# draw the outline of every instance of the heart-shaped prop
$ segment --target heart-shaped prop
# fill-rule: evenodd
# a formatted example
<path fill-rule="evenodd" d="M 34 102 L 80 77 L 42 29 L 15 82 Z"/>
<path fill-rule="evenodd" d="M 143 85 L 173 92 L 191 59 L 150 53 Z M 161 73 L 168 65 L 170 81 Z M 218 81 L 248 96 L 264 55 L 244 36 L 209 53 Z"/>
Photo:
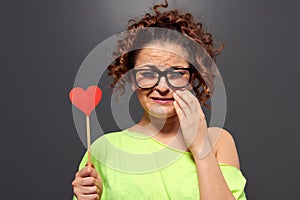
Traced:
<path fill-rule="evenodd" d="M 98 86 L 94 85 L 92 85 L 85 90 L 79 87 L 74 88 L 70 91 L 69 96 L 70 100 L 74 106 L 75 106 L 84 113 L 87 115 L 85 116 L 89 116 L 93 110 L 100 102 L 102 98 L 102 91 Z"/>

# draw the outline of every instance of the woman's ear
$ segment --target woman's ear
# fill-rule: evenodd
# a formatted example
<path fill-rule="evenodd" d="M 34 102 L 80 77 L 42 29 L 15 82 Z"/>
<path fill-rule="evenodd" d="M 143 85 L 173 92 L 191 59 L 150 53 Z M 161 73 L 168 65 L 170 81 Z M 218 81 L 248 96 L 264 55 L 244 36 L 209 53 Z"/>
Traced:
<path fill-rule="evenodd" d="M 192 90 L 193 89 L 193 85 L 195 80 L 195 76 L 196 77 L 194 73 L 193 72 L 191 79 L 191 80 L 187 87 L 185 88 L 188 90 Z"/>
<path fill-rule="evenodd" d="M 191 82 L 192 84 L 193 82 L 194 81 L 196 77 L 195 73 L 192 73 Z"/>
<path fill-rule="evenodd" d="M 137 88 L 136 84 L 133 82 L 132 81 L 131 87 L 132 85 L 132 89 L 134 92 Z"/>
<path fill-rule="evenodd" d="M 135 82 L 134 79 L 133 75 L 131 73 L 130 77 L 132 90 L 134 91 L 139 87 L 137 87 Z"/>
<path fill-rule="evenodd" d="M 187 85 L 189 86 L 186 87 L 187 90 L 192 90 L 193 88 L 193 87 L 191 83 Z"/>

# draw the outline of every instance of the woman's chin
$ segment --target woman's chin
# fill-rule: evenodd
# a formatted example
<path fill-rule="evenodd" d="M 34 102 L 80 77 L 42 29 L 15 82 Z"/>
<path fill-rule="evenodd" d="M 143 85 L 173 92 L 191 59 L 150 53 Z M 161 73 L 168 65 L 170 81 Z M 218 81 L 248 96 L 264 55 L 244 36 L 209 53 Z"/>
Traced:
<path fill-rule="evenodd" d="M 164 107 L 160 106 L 152 106 L 150 110 L 149 109 L 148 114 L 152 117 L 160 119 L 166 119 L 177 115 L 175 109 L 173 108 Z"/>

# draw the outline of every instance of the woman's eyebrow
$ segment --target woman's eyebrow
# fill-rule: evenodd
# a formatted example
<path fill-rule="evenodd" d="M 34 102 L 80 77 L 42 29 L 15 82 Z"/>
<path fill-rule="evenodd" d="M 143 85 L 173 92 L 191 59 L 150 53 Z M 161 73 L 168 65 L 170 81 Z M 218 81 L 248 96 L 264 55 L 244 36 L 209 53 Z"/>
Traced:
<path fill-rule="evenodd" d="M 170 68 L 175 69 L 179 68 L 182 69 L 186 69 L 190 67 L 179 66 L 181 65 L 173 65 L 175 66 L 170 66 Z"/>
<path fill-rule="evenodd" d="M 161 71 L 163 70 L 160 70 L 158 66 L 154 64 L 147 64 L 139 66 L 138 65 L 138 69 L 148 69 L 156 71 Z M 175 70 L 179 68 L 189 68 L 187 67 L 179 66 L 177 65 L 173 65 L 175 66 L 170 66 L 170 67 L 164 70 L 163 71 L 171 71 Z"/>
<path fill-rule="evenodd" d="M 158 65 L 150 64 L 146 64 L 144 65 L 138 66 L 139 69 L 149 69 L 158 70 L 160 69 L 156 66 Z"/>

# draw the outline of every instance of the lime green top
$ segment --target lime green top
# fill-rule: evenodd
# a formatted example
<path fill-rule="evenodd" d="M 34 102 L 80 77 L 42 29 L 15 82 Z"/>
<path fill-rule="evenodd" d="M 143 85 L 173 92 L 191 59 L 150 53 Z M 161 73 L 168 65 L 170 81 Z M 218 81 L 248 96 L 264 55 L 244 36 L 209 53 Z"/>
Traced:
<path fill-rule="evenodd" d="M 133 200 L 137 199 L 154 200 L 161 200 L 170 199 L 174 200 L 195 199 L 200 199 L 196 166 L 191 152 L 182 151 L 168 146 L 154 139 L 143 134 L 125 130 L 123 131 L 106 134 L 99 138 L 93 143 L 91 148 L 92 156 L 92 160 L 103 181 L 103 191 L 101 200 Z M 241 200 L 246 200 L 246 196 L 244 190 L 246 183 L 246 179 L 238 168 L 224 163 L 219 163 L 220 168 L 229 188 L 236 199 Z M 85 154 L 80 164 L 79 169 L 83 168 L 87 162 L 87 154 Z M 73 199 L 76 200 L 75 196 Z"/>

